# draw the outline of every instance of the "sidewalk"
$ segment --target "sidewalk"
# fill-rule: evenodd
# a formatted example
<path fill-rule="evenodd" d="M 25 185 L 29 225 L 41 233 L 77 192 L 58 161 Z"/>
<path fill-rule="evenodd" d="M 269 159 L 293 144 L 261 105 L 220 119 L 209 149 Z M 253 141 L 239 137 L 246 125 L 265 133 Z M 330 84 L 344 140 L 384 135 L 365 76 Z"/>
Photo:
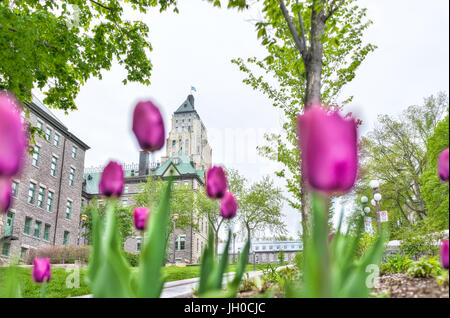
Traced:
<path fill-rule="evenodd" d="M 160 298 L 187 298 L 191 297 L 193 293 L 193 289 L 197 287 L 199 281 L 199 277 L 189 279 L 167 282 L 164 285 L 163 291 Z M 262 276 L 264 271 L 254 271 L 246 272 L 250 280 L 258 276 Z M 224 284 L 232 280 L 235 274 L 234 272 L 224 274 Z M 73 297 L 75 298 L 92 298 L 92 295 L 86 295 L 84 296 Z M 278 267 L 277 271 L 282 269 L 286 267 L 292 265 L 285 265 L 287 266 Z"/>

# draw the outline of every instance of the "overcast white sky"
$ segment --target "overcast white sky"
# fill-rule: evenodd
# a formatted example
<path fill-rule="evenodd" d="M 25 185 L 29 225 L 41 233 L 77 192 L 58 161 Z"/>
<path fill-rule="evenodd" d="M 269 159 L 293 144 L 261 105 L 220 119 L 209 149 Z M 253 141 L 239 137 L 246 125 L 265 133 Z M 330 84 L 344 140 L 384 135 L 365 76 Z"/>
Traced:
<path fill-rule="evenodd" d="M 159 13 L 156 9 L 144 16 L 133 13 L 128 18 L 142 20 L 150 26 L 150 40 L 154 49 L 149 56 L 154 66 L 150 86 L 131 83 L 125 86 L 121 82 L 126 74 L 122 67 L 114 65 L 110 71 L 103 71 L 103 80 L 91 79 L 82 87 L 76 102 L 79 110 L 66 115 L 60 111 L 54 111 L 70 130 L 91 147 L 86 156 L 85 167 L 104 165 L 110 159 L 129 163 L 138 161 L 138 146 L 131 132 L 131 113 L 137 100 L 152 98 L 163 110 L 168 129 L 171 115 L 189 94 L 191 85 L 196 87 L 195 106 L 208 131 L 215 164 L 222 164 L 237 169 L 250 180 L 255 181 L 265 174 L 273 174 L 277 166 L 257 156 L 255 146 L 263 143 L 262 136 L 265 131 L 280 130 L 280 115 L 267 98 L 242 83 L 243 75 L 230 60 L 238 57 L 265 56 L 265 50 L 259 45 L 254 26 L 249 20 L 258 14 L 217 8 L 202 0 L 180 1 L 180 14 L 169 12 Z M 447 0 L 420 1 L 416 0 L 360 0 L 360 5 L 368 8 L 368 17 L 374 22 L 366 34 L 365 40 L 377 45 L 378 49 L 363 62 L 354 80 L 343 90 L 343 95 L 354 95 L 354 102 L 346 109 L 358 112 L 364 123 L 360 130 L 361 135 L 374 125 L 377 115 L 383 113 L 395 115 L 409 105 L 421 103 L 423 98 L 439 91 L 448 91 L 449 81 L 449 4 Z M 300 220 L 299 213 L 285 205 L 284 210 L 289 231 L 295 237 Z M 239 144 L 229 143 L 234 133 L 246 137 L 250 142 Z"/>

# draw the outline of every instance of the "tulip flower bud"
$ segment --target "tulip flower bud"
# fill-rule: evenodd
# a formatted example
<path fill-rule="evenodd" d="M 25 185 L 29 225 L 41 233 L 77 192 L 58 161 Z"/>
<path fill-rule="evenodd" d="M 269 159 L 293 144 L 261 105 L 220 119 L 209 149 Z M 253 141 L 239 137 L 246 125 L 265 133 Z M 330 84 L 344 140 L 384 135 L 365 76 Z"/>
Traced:
<path fill-rule="evenodd" d="M 32 276 L 33 280 L 37 283 L 41 283 L 45 281 L 49 282 L 51 277 L 50 260 L 49 258 L 35 258 L 33 267 L 32 272 Z"/>
<path fill-rule="evenodd" d="M 104 169 L 100 179 L 99 188 L 101 194 L 107 197 L 119 197 L 122 195 L 124 184 L 124 173 L 123 169 L 121 165 L 115 162 L 111 161 Z"/>
<path fill-rule="evenodd" d="M 135 207 L 134 210 L 134 224 L 136 229 L 141 231 L 145 230 L 147 223 L 148 218 L 150 213 L 149 209 L 146 207 Z"/>
<path fill-rule="evenodd" d="M 0 93 L 0 176 L 12 177 L 18 173 L 22 167 L 24 154 L 28 145 L 27 136 L 26 131 L 21 119 L 20 110 L 18 103 L 12 95 L 8 94 Z"/>
<path fill-rule="evenodd" d="M 231 192 L 227 191 L 223 197 L 221 201 L 221 206 L 220 208 L 221 216 L 226 219 L 230 219 L 235 217 L 238 206 L 237 202 Z"/>
<path fill-rule="evenodd" d="M 12 201 L 12 187 L 11 182 L 8 178 L 0 177 L 0 213 L 5 212 L 6 213 L 9 209 L 11 205 Z"/>
<path fill-rule="evenodd" d="M 206 175 L 206 192 L 208 196 L 213 199 L 218 199 L 222 198 L 225 194 L 227 187 L 227 181 L 225 173 L 222 167 L 218 166 L 214 166 L 209 168 Z"/>
<path fill-rule="evenodd" d="M 444 268 L 448 270 L 449 268 L 449 240 L 444 240 L 442 241 L 441 250 L 441 261 Z"/>
<path fill-rule="evenodd" d="M 328 241 L 330 244 L 333 239 L 335 235 L 335 232 L 333 232 L 329 235 L 328 240 Z"/>
<path fill-rule="evenodd" d="M 440 153 L 438 163 L 438 172 L 440 177 L 442 181 L 449 181 L 449 148 L 447 148 Z"/>
<path fill-rule="evenodd" d="M 140 146 L 143 150 L 153 152 L 160 149 L 164 146 L 165 138 L 165 131 L 163 119 L 159 110 L 150 100 L 145 102 L 140 102 L 136 105 L 133 116 L 133 125 L 132 129 L 137 139 Z"/>
<path fill-rule="evenodd" d="M 298 133 L 301 152 L 303 176 L 308 184 L 314 189 L 328 193 L 343 193 L 349 191 L 354 185 L 357 175 L 358 160 L 357 153 L 357 132 L 355 120 L 352 118 L 343 118 L 336 112 L 329 114 L 321 107 L 314 106 L 306 110 L 304 114 L 298 116 Z"/>

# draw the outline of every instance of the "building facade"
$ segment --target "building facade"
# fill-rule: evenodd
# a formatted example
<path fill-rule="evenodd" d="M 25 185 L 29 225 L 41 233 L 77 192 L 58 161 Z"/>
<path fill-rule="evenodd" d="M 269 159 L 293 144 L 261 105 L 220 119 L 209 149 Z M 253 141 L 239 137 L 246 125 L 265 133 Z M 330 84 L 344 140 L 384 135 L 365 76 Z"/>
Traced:
<path fill-rule="evenodd" d="M 189 186 L 194 191 L 203 191 L 205 171 L 211 166 L 212 151 L 208 142 L 206 128 L 194 107 L 194 97 L 190 94 L 185 101 L 174 113 L 171 120 L 172 124 L 166 143 L 166 155 L 162 157 L 160 163 L 150 162 L 149 153 L 139 152 L 139 164 L 124 164 L 125 180 L 124 190 L 120 199 L 122 206 L 135 206 L 134 196 L 139 193 L 141 184 L 147 182 L 149 177 L 167 179 L 172 171 L 174 179 L 174 186 L 181 184 Z M 184 263 L 195 264 L 199 262 L 202 248 L 206 245 L 208 225 L 206 217 L 199 217 L 197 212 L 193 208 L 191 212 L 191 222 L 198 224 L 198 232 L 192 226 L 184 230 L 175 229 L 175 234 L 171 234 L 168 241 L 168 261 L 174 259 L 178 263 Z M 99 204 L 103 204 L 99 195 L 98 185 L 101 177 L 102 167 L 87 169 L 84 174 L 83 200 L 88 204 L 93 197 L 99 197 Z M 125 240 L 124 249 L 131 253 L 139 253 L 142 242 L 141 232 L 136 232 Z M 172 257 L 175 248 L 175 258 Z"/>
<path fill-rule="evenodd" d="M 24 102 L 29 111 L 29 118 L 25 119 L 32 125 L 39 128 L 43 133 L 43 137 L 36 135 L 32 154 L 26 154 L 24 160 L 24 167 L 20 175 L 13 178 L 13 205 L 6 214 L 0 214 L 0 257 L 4 259 L 16 255 L 23 257 L 28 250 L 50 245 L 77 245 L 80 218 L 81 200 L 85 153 L 89 148 L 86 144 L 71 133 L 66 126 L 55 117 L 46 106 L 33 96 L 32 102 Z"/>
<path fill-rule="evenodd" d="M 284 263 L 292 263 L 297 252 L 302 251 L 303 249 L 303 242 L 296 240 L 288 241 L 270 240 L 266 240 L 255 238 L 251 244 L 249 258 L 249 263 L 264 264 L 279 264 L 279 255 L 282 250 L 284 254 Z M 243 249 L 245 243 L 241 242 L 237 242 L 233 248 L 232 242 L 230 245 L 228 253 L 229 253 L 230 262 L 237 260 L 239 255 Z M 225 243 L 219 243 L 219 254 L 222 255 L 225 248 Z"/>

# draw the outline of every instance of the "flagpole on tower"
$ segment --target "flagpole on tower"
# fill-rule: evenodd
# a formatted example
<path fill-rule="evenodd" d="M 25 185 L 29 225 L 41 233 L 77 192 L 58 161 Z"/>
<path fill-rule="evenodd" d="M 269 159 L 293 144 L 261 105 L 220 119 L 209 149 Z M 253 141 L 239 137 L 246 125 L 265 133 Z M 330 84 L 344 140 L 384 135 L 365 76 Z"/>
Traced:
<path fill-rule="evenodd" d="M 190 94 L 193 94 L 193 92 L 196 92 L 196 88 L 193 86 L 191 86 Z"/>

